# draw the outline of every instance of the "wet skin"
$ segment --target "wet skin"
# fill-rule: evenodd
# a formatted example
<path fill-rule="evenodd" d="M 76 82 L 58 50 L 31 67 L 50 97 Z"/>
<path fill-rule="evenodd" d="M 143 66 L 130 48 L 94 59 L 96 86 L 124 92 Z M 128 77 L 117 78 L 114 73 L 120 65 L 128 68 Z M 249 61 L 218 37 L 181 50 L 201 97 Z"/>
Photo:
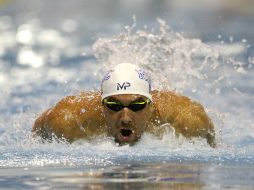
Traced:
<path fill-rule="evenodd" d="M 136 111 L 134 111 L 126 107 L 125 107 L 119 111 L 114 111 L 110 109 L 104 104 L 103 109 L 106 125 L 107 125 L 109 130 L 109 134 L 114 137 L 115 137 L 115 141 L 119 143 L 120 145 L 125 144 L 132 144 L 138 141 L 148 126 L 152 113 L 152 107 L 151 103 L 147 103 L 143 109 Z M 134 102 L 141 101 L 146 101 L 147 99 L 146 97 L 138 95 L 128 95 L 124 94 L 126 95 L 117 95 L 107 98 L 108 100 L 118 102 L 122 104 L 123 105 L 127 106 Z"/>
<path fill-rule="evenodd" d="M 135 144 L 140 138 L 145 131 L 160 138 L 166 131 L 160 127 L 163 124 L 170 124 L 166 125 L 173 128 L 176 136 L 182 135 L 187 138 L 198 137 L 205 138 L 210 146 L 216 147 L 214 127 L 212 122 L 206 113 L 202 105 L 184 96 L 179 95 L 173 92 L 165 91 L 152 91 L 152 102 L 146 105 L 143 110 L 133 111 L 125 107 L 121 110 L 116 112 L 111 110 L 101 102 L 101 92 L 85 92 L 75 96 L 68 96 L 59 101 L 56 105 L 42 113 L 35 121 L 32 131 L 34 135 L 38 136 L 47 141 L 51 141 L 55 136 L 58 140 L 63 138 L 70 143 L 80 139 L 91 140 L 102 135 L 112 137 L 120 144 Z M 141 99 L 146 100 L 144 96 L 128 94 L 130 95 L 116 95 L 111 97 L 111 99 L 127 106 L 131 103 Z"/>

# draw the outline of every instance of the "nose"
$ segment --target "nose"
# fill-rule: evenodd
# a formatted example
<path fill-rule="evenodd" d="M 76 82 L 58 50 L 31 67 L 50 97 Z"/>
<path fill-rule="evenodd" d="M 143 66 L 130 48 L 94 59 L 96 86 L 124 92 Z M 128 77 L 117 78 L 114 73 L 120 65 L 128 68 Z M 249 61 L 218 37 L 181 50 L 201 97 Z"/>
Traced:
<path fill-rule="evenodd" d="M 127 127 L 131 125 L 132 124 L 132 120 L 130 114 L 130 110 L 128 108 L 124 108 L 121 112 L 122 112 L 121 115 L 120 122 L 123 127 Z"/>

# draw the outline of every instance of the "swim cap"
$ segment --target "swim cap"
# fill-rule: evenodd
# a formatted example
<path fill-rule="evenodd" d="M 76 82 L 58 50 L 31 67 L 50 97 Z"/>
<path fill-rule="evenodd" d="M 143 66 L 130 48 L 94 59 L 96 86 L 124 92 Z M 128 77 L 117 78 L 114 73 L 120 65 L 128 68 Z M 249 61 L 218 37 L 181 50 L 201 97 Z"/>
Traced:
<path fill-rule="evenodd" d="M 151 100 L 152 100 L 152 97 L 150 93 L 151 91 L 151 84 L 149 75 L 144 70 L 133 64 L 129 63 L 122 63 L 120 64 L 119 64 L 115 67 L 107 72 L 102 81 L 101 88 L 102 96 L 102 100 L 107 97 L 114 95 L 123 94 L 137 94 L 145 96 Z"/>

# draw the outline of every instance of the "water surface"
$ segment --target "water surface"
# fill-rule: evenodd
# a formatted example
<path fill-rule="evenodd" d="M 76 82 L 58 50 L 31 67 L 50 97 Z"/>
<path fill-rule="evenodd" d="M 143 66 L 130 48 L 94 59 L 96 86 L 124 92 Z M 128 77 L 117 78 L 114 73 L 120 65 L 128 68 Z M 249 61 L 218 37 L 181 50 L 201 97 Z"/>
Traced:
<path fill-rule="evenodd" d="M 0 188 L 7 189 L 139 189 L 253 189 L 254 139 L 254 128 L 253 121 L 254 107 L 253 32 L 253 14 L 248 12 L 244 3 L 236 9 L 227 8 L 228 4 L 215 6 L 194 7 L 188 4 L 184 9 L 173 2 L 161 1 L 157 4 L 152 1 L 133 3 L 109 1 L 105 3 L 80 1 L 74 3 L 53 1 L 26 1 L 20 0 L 1 5 L 0 24 L 0 141 Z M 137 145 L 118 147 L 111 138 L 96 139 L 92 142 L 82 141 L 70 145 L 64 142 L 57 142 L 41 144 L 38 139 L 32 138 L 30 132 L 34 121 L 42 111 L 53 105 L 64 96 L 77 94 L 81 91 L 99 90 L 101 77 L 106 69 L 123 61 L 136 63 L 150 71 L 153 78 L 153 88 L 172 90 L 190 97 L 203 104 L 207 112 L 214 122 L 218 147 L 214 149 L 208 146 L 203 138 L 188 140 L 182 137 L 177 138 L 170 132 L 161 139 L 145 134 Z M 136 13 L 136 17 L 131 16 Z"/>

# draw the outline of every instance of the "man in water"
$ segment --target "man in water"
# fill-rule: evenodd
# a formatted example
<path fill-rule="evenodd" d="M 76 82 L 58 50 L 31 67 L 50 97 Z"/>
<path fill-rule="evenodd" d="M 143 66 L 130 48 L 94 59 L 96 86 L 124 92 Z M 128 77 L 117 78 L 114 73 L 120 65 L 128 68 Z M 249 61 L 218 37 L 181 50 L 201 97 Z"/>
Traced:
<path fill-rule="evenodd" d="M 117 143 L 121 145 L 128 144 L 133 145 L 139 140 L 144 132 L 160 137 L 170 128 L 173 130 L 176 136 L 182 135 L 188 138 L 195 137 L 201 137 L 206 139 L 210 146 L 215 147 L 215 136 L 213 123 L 209 118 L 204 109 L 199 103 L 192 101 L 188 98 L 168 91 L 151 91 L 151 87 L 149 75 L 137 66 L 129 63 L 121 63 L 108 72 L 103 78 L 101 86 L 101 92 L 86 92 L 76 96 L 69 96 L 64 98 L 53 107 L 44 112 L 35 122 L 32 131 L 44 139 L 52 140 L 52 137 L 63 138 L 70 142 L 80 139 L 84 139 L 89 140 L 104 135 L 113 137 Z"/>

